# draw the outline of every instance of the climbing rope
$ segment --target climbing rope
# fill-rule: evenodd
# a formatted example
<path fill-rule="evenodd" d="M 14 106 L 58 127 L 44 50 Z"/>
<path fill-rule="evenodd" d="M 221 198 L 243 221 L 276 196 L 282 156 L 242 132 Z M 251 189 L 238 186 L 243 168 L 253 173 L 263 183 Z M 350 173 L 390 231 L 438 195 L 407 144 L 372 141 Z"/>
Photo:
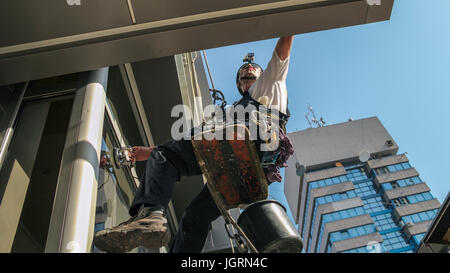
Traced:
<path fill-rule="evenodd" d="M 227 103 L 224 95 L 220 90 L 215 89 L 215 87 L 211 71 L 209 64 L 207 59 L 205 50 L 202 50 L 203 55 L 204 57 L 208 72 L 210 80 L 212 87 L 213 88 L 208 90 L 211 92 L 212 92 L 213 104 L 218 105 L 219 105 L 223 111 Z M 219 103 L 221 104 L 216 104 Z"/>

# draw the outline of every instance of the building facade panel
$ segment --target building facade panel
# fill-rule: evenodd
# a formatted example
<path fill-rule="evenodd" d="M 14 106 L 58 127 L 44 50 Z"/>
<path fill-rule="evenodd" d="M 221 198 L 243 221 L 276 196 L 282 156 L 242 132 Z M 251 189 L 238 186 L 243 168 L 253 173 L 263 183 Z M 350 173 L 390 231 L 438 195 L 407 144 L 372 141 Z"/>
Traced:
<path fill-rule="evenodd" d="M 325 204 L 325 205 L 319 207 L 318 212 L 321 214 L 325 214 L 334 212 L 351 208 L 362 206 L 364 205 L 360 197 L 355 197 L 355 198 L 344 200 L 338 202 L 334 202 L 329 204 Z"/>
<path fill-rule="evenodd" d="M 303 206 L 302 198 L 296 198 L 303 193 L 300 191 L 304 189 L 300 183 L 300 177 L 296 173 L 296 167 L 290 168 L 285 168 L 284 180 L 290 183 L 285 183 L 284 192 L 289 207 L 292 213 L 295 222 L 299 224 L 302 215 L 301 210 Z M 295 166 L 296 161 L 295 157 L 291 156 L 287 162 L 288 166 Z"/>
<path fill-rule="evenodd" d="M 396 207 L 394 210 L 395 214 L 400 218 L 400 217 L 417 213 L 424 211 L 428 211 L 430 210 L 437 209 L 440 207 L 440 203 L 437 199 L 434 199 L 430 200 L 418 203 L 405 205 L 400 207 Z"/>
<path fill-rule="evenodd" d="M 329 186 L 320 188 L 312 189 L 310 193 L 313 198 L 311 198 L 310 202 L 312 202 L 315 198 L 329 195 L 333 194 L 347 191 L 355 189 L 354 188 L 354 186 L 352 182 L 348 181 L 349 182 L 346 182 Z"/>
<path fill-rule="evenodd" d="M 399 154 L 401 155 L 396 155 L 384 157 L 377 159 L 370 160 L 366 163 L 369 169 L 370 172 L 373 169 L 390 165 L 406 162 L 410 161 L 409 160 L 405 154 Z"/>
<path fill-rule="evenodd" d="M 331 168 L 313 172 L 305 174 L 305 181 L 310 182 L 325 179 L 334 177 L 346 174 L 345 169 L 344 167 L 334 167 L 336 168 Z"/>
<path fill-rule="evenodd" d="M 385 192 L 386 197 L 391 200 L 397 198 L 411 195 L 430 191 L 430 189 L 425 183 L 421 183 L 419 184 L 406 187 L 396 188 L 398 189 L 389 190 Z"/>
<path fill-rule="evenodd" d="M 408 169 L 395 172 L 385 174 L 377 175 L 374 180 L 378 185 L 385 183 L 407 178 L 414 177 L 419 175 L 415 168 L 412 168 Z"/>
<path fill-rule="evenodd" d="M 358 216 L 333 222 L 326 223 L 325 226 L 326 231 L 330 233 L 333 232 L 346 229 L 363 225 L 367 224 L 371 224 L 374 223 L 373 219 L 367 214 L 359 216 Z"/>
<path fill-rule="evenodd" d="M 371 154 L 386 155 L 395 155 L 398 150 L 398 144 L 386 145 L 386 141 L 394 140 L 376 117 L 369 118 L 347 122 L 316 128 L 312 128 L 288 134 L 293 141 L 297 157 L 300 163 L 308 167 L 320 168 L 333 165 L 335 162 L 354 161 L 358 161 L 359 156 L 362 151 L 366 151 Z"/>
<path fill-rule="evenodd" d="M 315 218 L 314 222 L 310 224 L 314 226 L 314 231 L 311 238 L 311 242 L 307 242 L 311 244 L 311 249 L 316 248 L 319 235 L 322 222 L 323 215 L 339 211 L 358 207 L 362 207 L 364 205 L 362 201 L 359 197 L 355 197 L 357 198 L 353 198 L 336 202 L 320 205 L 317 209 Z"/>
<path fill-rule="evenodd" d="M 306 214 L 307 216 L 305 220 L 307 224 L 305 230 L 305 234 L 309 234 L 311 227 L 311 222 L 313 217 L 313 213 L 316 209 L 318 212 L 321 208 L 315 208 L 314 203 L 315 205 L 315 198 L 316 198 L 332 194 L 353 190 L 354 188 L 353 184 L 350 182 L 344 182 L 344 183 L 332 185 L 327 187 L 322 188 L 312 189 L 310 193 L 309 194 L 310 198 L 307 199 L 308 204 L 307 205 L 308 210 L 307 208 Z"/>
<path fill-rule="evenodd" d="M 369 234 L 367 235 L 336 242 L 333 245 L 332 252 L 340 252 L 348 250 L 366 246 L 369 247 L 369 245 L 374 245 L 372 244 L 376 242 L 379 243 L 383 242 L 383 240 L 382 236 L 378 233 L 372 233 L 374 234 Z"/>
<path fill-rule="evenodd" d="M 415 235 L 420 234 L 427 232 L 428 229 L 431 223 L 431 221 L 425 221 L 423 222 L 417 223 L 411 226 L 405 226 L 404 230 L 408 238 Z"/>
<path fill-rule="evenodd" d="M 333 232 L 349 229 L 355 227 L 361 226 L 374 223 L 373 219 L 367 214 L 359 216 L 332 222 L 330 222 L 325 224 L 324 233 L 324 238 L 328 238 L 329 234 Z M 319 250 L 322 253 L 326 251 L 327 244 L 328 240 L 322 240 Z"/>

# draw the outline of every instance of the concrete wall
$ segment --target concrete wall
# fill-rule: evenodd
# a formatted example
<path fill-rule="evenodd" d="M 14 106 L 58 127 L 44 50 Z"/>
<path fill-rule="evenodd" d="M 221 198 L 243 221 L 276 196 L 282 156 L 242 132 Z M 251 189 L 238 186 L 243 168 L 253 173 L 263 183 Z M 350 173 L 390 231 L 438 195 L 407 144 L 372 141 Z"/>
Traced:
<path fill-rule="evenodd" d="M 401 187 L 396 189 L 390 190 L 385 192 L 385 197 L 389 200 L 395 199 L 401 197 L 417 194 L 430 191 L 430 189 L 425 183 L 421 183 L 419 184 L 406 187 Z"/>
<path fill-rule="evenodd" d="M 394 0 L 383 0 L 381 5 L 370 5 L 366 0 L 292 0 L 288 1 L 272 0 L 249 0 L 245 1 L 233 0 L 222 1 L 194 0 L 187 1 L 177 0 L 142 0 L 120 1 L 99 0 L 95 1 L 78 1 L 81 5 L 68 5 L 67 1 L 55 0 L 39 1 L 17 0 L 1 0 L 0 5 L 0 25 L 6 25 L 10 27 L 0 28 L 0 35 L 3 39 L 0 43 L 0 85 L 84 71 L 131 62 L 157 58 L 204 49 L 273 38 L 291 34 L 298 34 L 389 20 Z M 245 29 L 251 26 L 252 31 L 235 31 L 239 29 Z"/>
<path fill-rule="evenodd" d="M 296 155 L 300 163 L 312 169 L 327 166 L 332 166 L 335 162 L 353 160 L 358 159 L 359 155 L 362 151 L 367 151 L 372 154 L 395 155 L 399 148 L 377 117 L 372 117 L 364 119 L 336 124 L 318 128 L 312 128 L 288 134 L 293 141 Z M 392 146 L 385 145 L 387 140 L 391 140 L 394 142 Z"/>
<path fill-rule="evenodd" d="M 398 164 L 399 163 L 408 162 L 409 160 L 405 154 L 401 154 L 399 155 L 395 155 L 381 158 L 377 159 L 369 160 L 367 163 L 368 169 L 370 172 L 373 168 L 374 169 L 390 165 Z"/>
<path fill-rule="evenodd" d="M 299 223 L 299 219 L 297 218 L 298 214 L 299 195 L 302 191 L 304 187 L 300 188 L 301 187 L 300 182 L 300 177 L 296 173 L 296 169 L 295 165 L 296 159 L 294 156 L 291 156 L 287 163 L 288 167 L 285 170 L 284 179 L 285 183 L 284 192 L 288 205 L 287 209 L 290 209 L 292 215 L 296 223 Z M 286 182 L 289 181 L 289 183 Z"/>
<path fill-rule="evenodd" d="M 394 181 L 408 178 L 417 176 L 419 175 L 415 168 L 410 168 L 408 169 L 407 169 L 391 173 L 384 174 L 378 175 L 375 177 L 374 181 L 377 186 L 380 186 L 381 184 Z"/>
<path fill-rule="evenodd" d="M 405 226 L 404 231 L 408 238 L 409 238 L 414 235 L 426 232 L 428 229 L 432 221 L 425 221 L 423 222 L 417 223 L 411 226 Z"/>
<path fill-rule="evenodd" d="M 383 242 L 383 239 L 381 235 L 377 232 L 376 233 L 372 233 L 367 235 L 357 237 L 346 240 L 339 241 L 334 243 L 333 245 L 332 252 L 341 252 L 343 251 L 361 247 L 366 246 L 372 245 L 376 242 L 379 243 Z M 376 250 L 376 246 L 375 249 L 373 250 Z"/>
<path fill-rule="evenodd" d="M 328 238 L 329 234 L 338 231 L 348 229 L 365 225 L 372 224 L 375 222 L 373 220 L 369 215 L 365 214 L 367 215 L 363 215 L 333 222 L 330 222 L 325 224 L 324 233 L 324 238 Z M 325 253 L 327 246 L 327 244 L 328 240 L 322 240 L 319 250 L 320 253 Z M 348 249 L 350 249 L 359 247 L 358 243 L 357 245 L 356 243 L 354 247 L 347 243 L 348 247 L 352 247 Z"/>
<path fill-rule="evenodd" d="M 394 215 L 399 218 L 403 216 L 405 216 L 417 213 L 430 210 L 437 209 L 440 207 L 440 203 L 437 199 L 433 199 L 431 200 L 425 201 L 413 204 L 406 205 L 394 208 Z"/>

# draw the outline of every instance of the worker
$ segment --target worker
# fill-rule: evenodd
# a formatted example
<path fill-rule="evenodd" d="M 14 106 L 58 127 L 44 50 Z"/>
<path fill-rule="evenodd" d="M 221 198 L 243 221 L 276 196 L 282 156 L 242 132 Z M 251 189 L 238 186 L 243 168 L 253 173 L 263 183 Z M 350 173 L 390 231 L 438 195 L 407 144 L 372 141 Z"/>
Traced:
<path fill-rule="evenodd" d="M 202 174 L 194 153 L 191 140 L 182 139 L 180 140 L 170 140 L 161 145 L 153 147 L 133 147 L 132 160 L 141 161 L 146 160 L 146 168 L 129 210 L 131 218 L 115 227 L 97 232 L 94 237 L 94 244 L 98 249 L 108 252 L 127 252 L 137 247 L 158 248 L 169 243 L 170 237 L 166 215 L 168 204 L 172 196 L 175 183 L 183 176 L 198 175 Z M 283 128 L 288 119 L 286 79 L 293 36 L 284 36 L 278 40 L 271 59 L 264 71 L 261 67 L 251 62 L 243 65 L 239 68 L 236 78 L 236 84 L 242 98 L 233 105 L 259 105 L 263 104 L 278 109 Z M 199 253 L 203 249 L 211 222 L 220 216 L 220 213 L 206 185 L 205 185 L 185 210 L 179 224 L 179 228 L 171 245 L 170 252 L 176 253 L 181 252 Z M 269 183 L 276 181 L 281 182 L 279 168 L 285 166 L 286 161 L 293 152 L 292 146 L 284 130 L 280 130 L 280 154 L 275 164 L 265 170 L 266 176 Z"/>

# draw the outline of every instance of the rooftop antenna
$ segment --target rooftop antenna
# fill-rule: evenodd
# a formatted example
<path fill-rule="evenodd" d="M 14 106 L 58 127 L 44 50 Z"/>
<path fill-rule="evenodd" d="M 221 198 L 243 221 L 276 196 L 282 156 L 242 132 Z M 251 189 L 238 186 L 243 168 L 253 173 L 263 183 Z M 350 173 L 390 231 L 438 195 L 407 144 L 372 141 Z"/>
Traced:
<path fill-rule="evenodd" d="M 320 117 L 318 120 L 313 109 L 311 105 L 309 103 L 308 106 L 308 112 L 304 114 L 309 124 L 310 128 L 314 128 L 313 127 L 312 123 L 318 127 L 323 127 L 326 123 L 323 118 L 324 117 Z M 312 119 L 310 121 L 309 117 L 310 113 L 312 115 Z"/>

